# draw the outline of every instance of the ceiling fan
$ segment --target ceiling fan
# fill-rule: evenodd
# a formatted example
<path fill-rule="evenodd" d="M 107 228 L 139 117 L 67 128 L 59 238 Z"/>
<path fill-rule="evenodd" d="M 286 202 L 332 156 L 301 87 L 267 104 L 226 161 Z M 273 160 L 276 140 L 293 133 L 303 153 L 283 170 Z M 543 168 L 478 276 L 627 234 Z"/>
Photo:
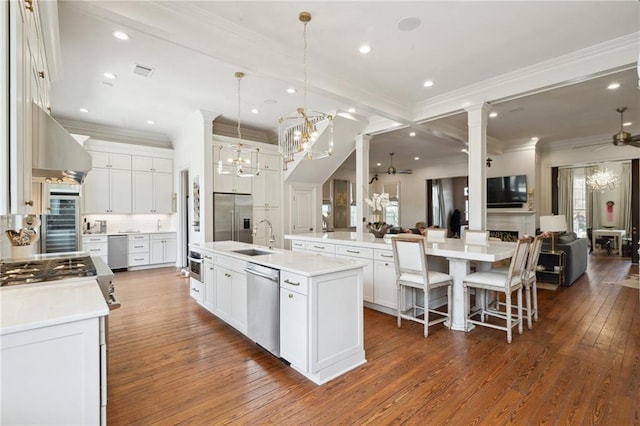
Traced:
<path fill-rule="evenodd" d="M 393 157 L 394 153 L 389 153 L 390 157 L 390 165 L 387 170 L 387 174 L 391 175 L 402 174 L 412 174 L 412 170 L 411 169 L 401 170 L 397 170 L 393 165 Z"/>
<path fill-rule="evenodd" d="M 615 146 L 619 146 L 630 145 L 635 147 L 640 148 L 640 134 L 636 135 L 632 135 L 629 133 L 624 131 L 623 128 L 624 118 L 623 120 L 624 113 L 627 109 L 627 107 L 620 107 L 615 110 L 620 114 L 620 132 L 613 135 L 612 141 Z"/>

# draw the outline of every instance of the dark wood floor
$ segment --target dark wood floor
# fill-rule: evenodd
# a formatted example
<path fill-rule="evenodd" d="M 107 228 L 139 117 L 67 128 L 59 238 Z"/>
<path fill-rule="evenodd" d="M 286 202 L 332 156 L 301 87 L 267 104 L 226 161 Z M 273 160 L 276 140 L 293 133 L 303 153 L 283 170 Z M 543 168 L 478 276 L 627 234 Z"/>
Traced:
<path fill-rule="evenodd" d="M 423 338 L 420 324 L 404 322 L 399 330 L 393 317 L 365 309 L 365 365 L 322 386 L 316 386 L 189 299 L 187 282 L 169 268 L 116 274 L 115 285 L 123 307 L 110 314 L 108 413 L 108 424 L 276 424 L 280 425 L 405 424 L 428 425 L 505 424 L 640 425 L 640 313 L 638 289 L 604 283 L 617 281 L 639 270 L 627 261 L 612 257 L 591 257 L 588 271 L 572 287 L 539 291 L 540 321 L 507 344 L 504 332 L 480 327 L 469 333 L 452 332 L 439 325 L 430 330 L 429 338 Z"/>

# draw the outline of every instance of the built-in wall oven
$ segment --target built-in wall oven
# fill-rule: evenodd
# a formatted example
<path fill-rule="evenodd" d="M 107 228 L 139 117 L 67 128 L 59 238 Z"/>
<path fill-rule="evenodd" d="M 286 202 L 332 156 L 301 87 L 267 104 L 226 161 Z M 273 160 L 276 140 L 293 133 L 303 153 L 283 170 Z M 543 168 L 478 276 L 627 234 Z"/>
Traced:
<path fill-rule="evenodd" d="M 189 265 L 190 277 L 202 283 L 202 264 L 203 260 L 202 257 L 202 253 L 195 251 L 191 250 L 189 253 Z"/>

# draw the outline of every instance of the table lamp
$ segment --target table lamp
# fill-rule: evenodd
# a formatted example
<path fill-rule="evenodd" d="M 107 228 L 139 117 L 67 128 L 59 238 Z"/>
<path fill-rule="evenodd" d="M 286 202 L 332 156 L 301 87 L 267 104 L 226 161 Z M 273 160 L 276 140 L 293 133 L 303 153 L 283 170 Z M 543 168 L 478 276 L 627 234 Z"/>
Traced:
<path fill-rule="evenodd" d="M 552 239 L 552 245 L 551 252 L 555 252 L 555 233 L 559 232 L 563 232 L 567 230 L 566 221 L 564 215 L 552 215 L 548 216 L 540 216 L 540 228 L 543 232 L 547 232 L 551 233 Z"/>

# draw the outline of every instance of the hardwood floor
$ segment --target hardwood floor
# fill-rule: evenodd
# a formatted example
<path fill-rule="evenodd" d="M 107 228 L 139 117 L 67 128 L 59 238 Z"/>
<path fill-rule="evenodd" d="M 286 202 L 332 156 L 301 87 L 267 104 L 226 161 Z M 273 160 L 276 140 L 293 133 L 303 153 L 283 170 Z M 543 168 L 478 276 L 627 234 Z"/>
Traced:
<path fill-rule="evenodd" d="M 571 287 L 539 291 L 540 320 L 520 335 L 515 331 L 512 344 L 506 344 L 505 332 L 479 327 L 469 333 L 453 332 L 438 325 L 430 329 L 429 338 L 422 338 L 422 325 L 405 321 L 399 330 L 394 317 L 365 309 L 365 340 L 367 364 L 322 386 L 315 385 L 208 312 L 189 297 L 187 280 L 179 277 L 173 268 L 117 273 L 114 283 L 123 308 L 111 312 L 109 323 L 108 425 L 133 424 L 275 424 L 284 425 L 401 424 L 420 425 L 505 424 L 640 425 L 640 311 L 638 290 L 605 282 L 621 281 L 629 273 L 638 273 L 638 267 L 615 257 L 591 257 L 588 271 Z"/>

